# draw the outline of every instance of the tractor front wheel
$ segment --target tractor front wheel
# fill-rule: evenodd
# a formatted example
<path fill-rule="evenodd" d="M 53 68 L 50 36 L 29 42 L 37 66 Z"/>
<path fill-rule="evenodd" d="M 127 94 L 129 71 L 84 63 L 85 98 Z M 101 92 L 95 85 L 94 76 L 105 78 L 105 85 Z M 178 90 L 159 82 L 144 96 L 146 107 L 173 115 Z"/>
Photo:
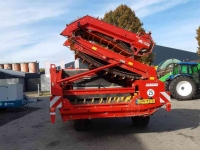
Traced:
<path fill-rule="evenodd" d="M 189 77 L 185 76 L 181 76 L 179 77 L 178 77 L 171 81 L 169 88 L 171 95 L 178 100 L 190 100 L 195 96 L 196 92 L 196 85 L 193 79 Z"/>

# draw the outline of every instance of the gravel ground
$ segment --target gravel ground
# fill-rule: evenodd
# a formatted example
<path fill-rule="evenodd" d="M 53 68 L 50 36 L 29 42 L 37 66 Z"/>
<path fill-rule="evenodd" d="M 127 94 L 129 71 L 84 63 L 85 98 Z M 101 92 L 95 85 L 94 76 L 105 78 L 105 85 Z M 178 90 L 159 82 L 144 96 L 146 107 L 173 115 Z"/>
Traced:
<path fill-rule="evenodd" d="M 200 99 L 189 101 L 181 101 L 172 100 L 172 109 L 169 113 L 165 111 L 165 109 L 161 108 L 152 116 L 148 127 L 144 129 L 140 129 L 133 127 L 130 118 L 106 119 L 99 119 L 93 120 L 92 129 L 88 131 L 80 132 L 74 131 L 73 124 L 71 121 L 63 123 L 57 112 L 57 121 L 54 125 L 50 123 L 49 108 L 49 97 L 42 97 L 43 101 L 30 104 L 28 108 L 8 109 L 6 112 L 0 113 L 0 150 L 60 150 L 64 149 L 69 150 L 79 150 L 102 149 L 119 150 L 123 149 L 128 150 L 169 150 L 200 150 Z"/>

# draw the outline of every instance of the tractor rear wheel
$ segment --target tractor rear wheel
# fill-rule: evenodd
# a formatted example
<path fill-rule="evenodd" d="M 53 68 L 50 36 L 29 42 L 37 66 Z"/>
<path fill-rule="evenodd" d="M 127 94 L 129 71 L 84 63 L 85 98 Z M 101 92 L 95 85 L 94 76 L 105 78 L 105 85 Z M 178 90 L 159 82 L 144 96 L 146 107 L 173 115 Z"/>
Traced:
<path fill-rule="evenodd" d="M 166 81 L 164 82 L 165 84 L 165 91 L 169 91 L 169 89 L 170 81 Z"/>
<path fill-rule="evenodd" d="M 149 124 L 150 116 L 145 116 L 147 117 L 141 116 L 137 116 L 135 117 L 131 117 L 133 125 L 139 127 L 145 127 Z"/>
<path fill-rule="evenodd" d="M 195 96 L 196 92 L 196 85 L 193 79 L 189 77 L 185 76 L 181 76 L 179 77 L 178 77 L 171 81 L 169 88 L 171 95 L 178 100 L 190 100 Z"/>

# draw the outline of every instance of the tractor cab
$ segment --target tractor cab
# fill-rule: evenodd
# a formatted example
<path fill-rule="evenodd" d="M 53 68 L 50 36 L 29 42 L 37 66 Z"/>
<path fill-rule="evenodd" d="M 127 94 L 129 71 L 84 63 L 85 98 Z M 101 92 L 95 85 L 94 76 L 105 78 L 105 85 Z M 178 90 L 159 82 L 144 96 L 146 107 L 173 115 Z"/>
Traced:
<path fill-rule="evenodd" d="M 199 81 L 199 74 L 198 63 L 194 62 L 181 62 L 174 64 L 173 69 L 173 71 L 171 73 L 171 78 L 173 78 L 177 76 L 183 75 L 192 77 L 196 84 L 197 83 L 198 85 Z"/>

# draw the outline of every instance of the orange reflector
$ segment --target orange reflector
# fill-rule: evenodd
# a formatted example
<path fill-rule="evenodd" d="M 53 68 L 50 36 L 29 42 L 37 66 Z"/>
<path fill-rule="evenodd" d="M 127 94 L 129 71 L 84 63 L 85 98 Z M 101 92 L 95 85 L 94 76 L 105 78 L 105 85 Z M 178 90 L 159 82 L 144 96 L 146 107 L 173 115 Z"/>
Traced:
<path fill-rule="evenodd" d="M 128 65 L 132 66 L 133 64 L 133 62 L 128 62 Z"/>
<path fill-rule="evenodd" d="M 55 111 L 55 108 L 50 108 L 50 111 L 53 112 Z"/>
<path fill-rule="evenodd" d="M 55 123 L 55 115 L 51 115 L 50 119 L 51 117 L 51 122 L 54 123 Z"/>
<path fill-rule="evenodd" d="M 169 112 L 171 109 L 171 103 L 166 103 L 166 110 Z"/>
<path fill-rule="evenodd" d="M 98 48 L 93 46 L 92 49 L 96 51 L 97 49 Z"/>
<path fill-rule="evenodd" d="M 154 80 L 155 78 L 154 77 L 150 77 L 150 80 Z"/>

